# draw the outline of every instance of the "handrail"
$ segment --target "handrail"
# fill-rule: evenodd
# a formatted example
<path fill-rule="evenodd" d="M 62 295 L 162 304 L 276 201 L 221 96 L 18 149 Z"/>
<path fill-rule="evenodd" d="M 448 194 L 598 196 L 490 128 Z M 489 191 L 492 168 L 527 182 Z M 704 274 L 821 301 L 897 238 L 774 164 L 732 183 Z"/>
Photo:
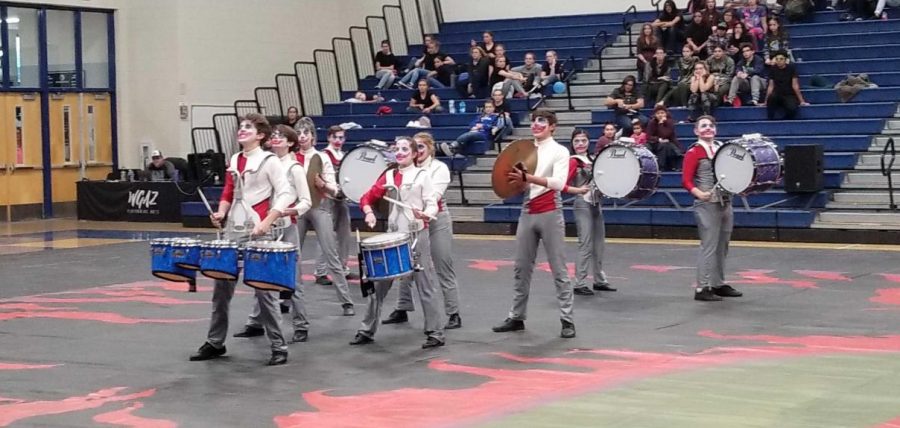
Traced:
<path fill-rule="evenodd" d="M 614 41 L 610 42 L 610 36 L 609 32 L 605 30 L 600 30 L 594 37 L 592 41 L 592 51 L 598 62 L 599 78 L 599 83 L 601 84 L 605 83 L 605 79 L 603 77 L 603 64 L 602 57 L 603 53 L 606 49 L 614 44 Z M 603 38 L 603 45 L 598 47 L 598 39 L 602 36 Z"/>
<path fill-rule="evenodd" d="M 634 57 L 635 55 L 632 37 L 632 33 L 630 29 L 631 25 L 636 21 L 637 10 L 635 5 L 631 5 L 622 15 L 623 30 L 628 34 L 628 38 L 629 56 Z M 630 21 L 627 17 L 630 12 L 633 18 Z"/>
<path fill-rule="evenodd" d="M 895 159 L 896 153 L 893 137 L 890 137 L 883 148 L 881 158 L 881 171 L 882 175 L 887 177 L 890 206 L 889 206 L 891 210 L 897 210 L 897 205 L 894 200 L 894 194 L 892 179 L 893 167 Z M 885 161 L 888 154 L 888 149 L 890 149 L 890 159 L 886 166 Z"/>
<path fill-rule="evenodd" d="M 658 16 L 660 12 L 660 4 L 664 1 L 662 0 L 651 0 L 651 6 L 655 7 L 657 14 Z"/>
<path fill-rule="evenodd" d="M 565 83 L 566 87 L 568 105 L 569 111 L 574 111 L 575 109 L 573 105 L 571 89 L 571 81 L 575 79 L 577 74 L 576 61 L 574 55 L 571 55 L 562 65 L 564 76 L 561 80 Z M 566 64 L 570 64 L 571 68 L 571 72 L 566 73 Z"/>

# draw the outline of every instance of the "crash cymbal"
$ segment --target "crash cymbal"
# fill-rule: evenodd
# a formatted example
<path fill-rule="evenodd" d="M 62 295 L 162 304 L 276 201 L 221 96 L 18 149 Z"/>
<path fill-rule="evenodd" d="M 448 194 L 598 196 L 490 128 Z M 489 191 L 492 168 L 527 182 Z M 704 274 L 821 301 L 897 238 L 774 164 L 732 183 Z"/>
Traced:
<path fill-rule="evenodd" d="M 507 199 L 523 192 L 524 188 L 512 184 L 507 177 L 507 174 L 515 168 L 517 164 L 522 164 L 525 168 L 526 172 L 532 173 L 535 171 L 537 163 L 537 151 L 533 140 L 529 139 L 524 139 L 515 141 L 508 145 L 498 156 L 494 164 L 492 172 L 492 186 L 495 193 L 502 199 Z"/>
<path fill-rule="evenodd" d="M 323 193 L 316 187 L 315 182 L 316 177 L 322 173 L 323 169 L 323 164 L 319 154 L 310 158 L 308 162 L 307 173 L 306 177 L 308 186 L 310 191 L 310 195 L 312 204 L 312 208 L 318 207 L 323 197 Z"/>

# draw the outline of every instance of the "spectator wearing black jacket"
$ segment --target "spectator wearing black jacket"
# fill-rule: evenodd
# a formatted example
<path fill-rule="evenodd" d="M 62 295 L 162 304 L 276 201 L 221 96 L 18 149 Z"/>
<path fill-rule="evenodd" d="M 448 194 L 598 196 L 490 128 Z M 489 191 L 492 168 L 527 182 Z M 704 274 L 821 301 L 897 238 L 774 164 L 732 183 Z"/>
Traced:
<path fill-rule="evenodd" d="M 711 29 L 704 20 L 701 12 L 698 11 L 693 13 L 693 18 L 685 33 L 686 43 L 691 49 L 700 59 L 705 59 L 707 55 L 706 49 L 707 41 L 711 34 Z"/>
<path fill-rule="evenodd" d="M 457 84 L 457 89 L 461 96 L 465 98 L 473 96 L 480 99 L 487 98 L 490 92 L 489 75 L 490 61 L 482 48 L 476 46 L 470 49 L 471 60 L 466 63 L 465 69 L 467 77 L 458 79 Z"/>
<path fill-rule="evenodd" d="M 769 79 L 766 97 L 767 116 L 769 120 L 774 120 L 778 110 L 783 109 L 785 113 L 784 119 L 794 119 L 799 111 L 799 107 L 809 105 L 805 100 L 800 89 L 798 76 L 795 68 L 793 64 L 787 64 L 788 54 L 783 51 L 777 51 L 772 56 L 775 65 L 769 68 Z"/>
<path fill-rule="evenodd" d="M 662 47 L 658 47 L 655 51 L 654 55 L 646 65 L 644 70 L 645 94 L 648 101 L 654 105 L 662 105 L 666 95 L 670 89 L 671 83 L 670 67 L 667 60 L 665 51 Z"/>

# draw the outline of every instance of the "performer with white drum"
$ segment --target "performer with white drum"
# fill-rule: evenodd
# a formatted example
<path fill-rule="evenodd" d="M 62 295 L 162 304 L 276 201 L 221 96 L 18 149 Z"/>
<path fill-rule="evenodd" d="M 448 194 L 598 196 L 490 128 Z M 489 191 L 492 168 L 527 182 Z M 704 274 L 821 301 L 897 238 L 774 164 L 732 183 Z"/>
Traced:
<path fill-rule="evenodd" d="M 694 299 L 700 301 L 721 301 L 723 297 L 739 297 L 743 294 L 724 282 L 724 266 L 733 227 L 733 212 L 730 194 L 719 189 L 714 168 L 713 160 L 722 143 L 715 141 L 716 131 L 716 120 L 710 116 L 701 116 L 696 123 L 694 131 L 699 140 L 687 150 L 684 156 L 682 181 L 683 187 L 695 197 L 694 213 L 698 226 L 700 242 L 697 271 L 697 281 Z"/>
<path fill-rule="evenodd" d="M 308 181 L 315 187 L 311 192 L 313 207 L 307 213 L 298 219 L 298 224 L 299 241 L 302 247 L 309 227 L 315 230 L 321 252 L 325 254 L 327 270 L 331 277 L 336 292 L 342 306 L 344 316 L 354 316 L 355 312 L 344 270 L 344 265 L 339 256 L 334 229 L 333 210 L 333 197 L 338 194 L 335 170 L 328 157 L 315 149 L 316 135 L 315 126 L 311 119 L 304 117 L 298 123 L 298 132 L 299 150 L 296 155 L 298 161 L 303 167 L 308 176 Z M 321 172 L 316 172 L 319 167 Z"/>
<path fill-rule="evenodd" d="M 452 253 L 453 229 L 450 213 L 444 202 L 444 195 L 451 180 L 449 169 L 445 163 L 434 159 L 435 149 L 435 143 L 432 134 L 425 132 L 415 134 L 414 139 L 418 154 L 416 159 L 420 167 L 429 173 L 435 191 L 438 207 L 437 218 L 429 222 L 428 226 L 431 249 L 431 255 L 434 262 L 438 281 L 440 285 L 444 300 L 445 313 L 449 317 L 444 329 L 456 329 L 462 326 L 459 311 L 459 293 L 455 270 L 453 266 Z M 414 310 L 411 287 L 401 283 L 396 309 L 381 323 L 386 324 L 408 322 L 407 312 Z"/>
<path fill-rule="evenodd" d="M 350 279 L 352 275 L 347 263 L 353 242 L 351 233 L 349 209 L 346 203 L 346 199 L 341 191 L 336 197 L 330 197 L 333 206 L 332 213 L 339 257 L 344 268 L 345 275 Z M 336 172 L 340 170 L 341 163 L 345 155 L 342 148 L 346 140 L 345 129 L 335 125 L 328 128 L 327 134 L 328 146 L 321 152 L 328 156 Z M 317 280 L 326 277 L 327 267 L 325 253 L 321 251 L 316 261 L 315 274 Z"/>
<path fill-rule="evenodd" d="M 562 326 L 560 337 L 573 338 L 576 334 L 573 316 L 573 305 L 574 297 L 565 262 L 564 249 L 564 223 L 560 193 L 569 190 L 566 182 L 569 166 L 569 151 L 552 138 L 557 122 L 556 114 L 548 110 L 537 110 L 532 113 L 531 128 L 536 155 L 536 167 L 531 171 L 526 171 L 521 161 L 516 168 L 506 171 L 506 179 L 519 190 L 525 192 L 525 199 L 519 219 L 516 237 L 516 250 L 513 305 L 506 319 L 493 328 L 493 332 L 510 332 L 524 329 L 532 277 L 539 243 L 543 242 L 554 279 Z"/>
<path fill-rule="evenodd" d="M 297 161 L 295 154 L 299 149 L 299 143 L 297 134 L 292 127 L 285 125 L 277 125 L 268 141 L 271 151 L 278 157 L 287 173 L 288 181 L 298 198 L 295 204 L 284 210 L 283 216 L 279 221 L 286 221 L 282 240 L 297 247 L 298 261 L 300 257 L 300 245 L 297 224 L 297 218 L 304 215 L 311 207 L 310 193 L 304 169 Z M 309 323 L 301 281 L 296 281 L 296 287 L 289 300 L 290 305 L 293 309 L 292 321 L 293 329 L 292 343 L 306 341 L 308 337 Z M 234 337 L 251 337 L 264 335 L 264 329 L 260 321 L 260 306 L 256 302 L 243 331 L 234 335 Z"/>
<path fill-rule="evenodd" d="M 241 119 L 236 139 L 243 150 L 233 155 L 230 161 L 224 189 L 217 211 L 210 216 L 214 226 L 219 227 L 225 222 L 226 238 L 239 244 L 247 241 L 252 237 L 262 237 L 269 234 L 273 224 L 297 198 L 292 189 L 282 165 L 274 154 L 265 151 L 260 147 L 272 134 L 271 127 L 265 117 L 259 114 L 250 114 Z M 228 328 L 230 303 L 235 290 L 236 280 L 216 279 L 212 299 L 213 307 L 207 340 L 189 360 L 194 361 L 207 360 L 219 357 L 226 353 L 225 341 Z M 254 292 L 261 308 L 260 319 L 271 343 L 272 355 L 268 365 L 279 365 L 287 362 L 287 349 L 280 325 L 280 314 L 276 292 L 258 289 Z"/>
<path fill-rule="evenodd" d="M 592 270 L 593 280 L 593 290 L 602 291 L 616 291 L 616 288 L 611 287 L 603 270 L 602 264 L 605 245 L 605 225 L 601 205 L 602 196 L 592 182 L 593 171 L 592 160 L 588 155 L 590 140 L 588 133 L 584 129 L 576 128 L 573 132 L 571 139 L 573 149 L 575 154 L 570 157 L 568 180 L 569 187 L 567 193 L 577 195 L 573 203 L 578 239 L 578 257 L 576 261 L 576 274 L 573 292 L 578 295 L 593 295 L 594 293 L 586 284 L 588 270 Z"/>
<path fill-rule="evenodd" d="M 397 148 L 396 155 L 397 167 L 386 170 L 361 198 L 360 206 L 365 215 L 365 221 L 370 228 L 374 228 L 376 221 L 373 207 L 376 201 L 386 198 L 393 199 L 388 220 L 388 235 L 402 235 L 404 240 L 413 239 L 414 247 L 416 269 L 412 273 L 401 278 L 401 287 L 408 287 L 410 281 L 415 280 L 424 316 L 426 341 L 421 348 L 426 349 L 444 345 L 444 332 L 438 306 L 435 268 L 431 254 L 428 220 L 438 215 L 438 204 L 429 172 L 417 166 L 418 147 L 411 137 L 398 137 L 396 143 Z M 378 326 L 384 300 L 394 281 L 394 278 L 374 281 L 374 292 L 368 295 L 368 307 L 360 328 L 350 345 L 361 345 L 372 343 Z M 360 245 L 365 246 L 370 237 Z"/>

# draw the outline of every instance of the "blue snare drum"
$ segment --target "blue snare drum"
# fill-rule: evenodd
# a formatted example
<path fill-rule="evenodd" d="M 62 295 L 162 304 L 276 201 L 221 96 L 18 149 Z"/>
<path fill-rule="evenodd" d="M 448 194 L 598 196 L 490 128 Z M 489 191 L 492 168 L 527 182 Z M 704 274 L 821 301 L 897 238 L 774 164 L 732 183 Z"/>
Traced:
<path fill-rule="evenodd" d="M 251 241 L 246 244 L 244 251 L 244 283 L 251 287 L 264 290 L 285 291 L 294 291 L 296 286 L 296 266 L 298 259 L 297 246 L 286 242 L 270 241 Z"/>
<path fill-rule="evenodd" d="M 364 239 L 360 245 L 365 267 L 365 272 L 368 279 L 373 281 L 380 280 L 387 280 L 405 276 L 411 274 L 413 270 L 413 262 L 410 239 L 408 233 L 385 233 Z"/>
<path fill-rule="evenodd" d="M 176 265 L 173 254 L 174 250 L 173 243 L 176 240 L 166 238 L 151 240 L 151 273 L 155 276 L 165 280 L 179 282 L 184 282 L 192 280 L 196 278 L 196 272 Z"/>
<path fill-rule="evenodd" d="M 201 244 L 200 257 L 200 270 L 203 275 L 213 279 L 226 280 L 234 280 L 238 279 L 239 269 L 238 261 L 239 257 L 239 248 L 237 242 L 226 240 L 214 240 Z"/>
<path fill-rule="evenodd" d="M 188 238 L 175 238 L 172 241 L 174 263 L 179 267 L 192 270 L 200 270 L 200 261 L 201 241 L 196 239 Z"/>

